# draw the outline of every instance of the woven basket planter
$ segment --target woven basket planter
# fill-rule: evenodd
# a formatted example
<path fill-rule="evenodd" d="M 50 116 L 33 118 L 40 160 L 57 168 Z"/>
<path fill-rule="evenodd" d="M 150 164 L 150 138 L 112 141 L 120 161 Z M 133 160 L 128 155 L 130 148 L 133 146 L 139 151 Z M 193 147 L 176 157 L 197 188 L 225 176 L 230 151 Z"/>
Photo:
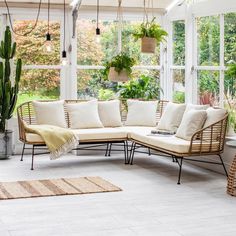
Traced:
<path fill-rule="evenodd" d="M 156 49 L 157 42 L 155 38 L 145 37 L 144 36 L 141 40 L 141 51 L 144 53 L 155 53 L 155 49 Z"/>
<path fill-rule="evenodd" d="M 125 82 L 129 80 L 129 78 L 127 72 L 123 70 L 119 73 L 117 71 L 116 72 L 114 67 L 113 67 L 111 67 L 109 71 L 108 78 L 110 81 L 117 82 Z"/>
<path fill-rule="evenodd" d="M 227 188 L 227 193 L 231 195 L 232 196 L 236 196 L 236 156 L 235 156 L 233 161 L 230 167 L 228 179 Z"/>

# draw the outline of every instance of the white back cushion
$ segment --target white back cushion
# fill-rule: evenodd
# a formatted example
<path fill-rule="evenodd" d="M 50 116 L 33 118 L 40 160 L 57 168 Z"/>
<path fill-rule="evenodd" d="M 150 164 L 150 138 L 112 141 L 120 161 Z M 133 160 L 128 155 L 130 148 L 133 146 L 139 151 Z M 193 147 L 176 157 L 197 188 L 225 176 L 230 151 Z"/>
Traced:
<path fill-rule="evenodd" d="M 187 112 L 191 110 L 191 109 L 198 110 L 205 110 L 209 108 L 209 105 L 203 105 L 191 104 L 187 104 L 186 107 L 185 112 Z"/>
<path fill-rule="evenodd" d="M 166 107 L 160 120 L 157 127 L 158 130 L 163 130 L 175 132 L 179 126 L 181 122 L 186 106 L 185 104 L 178 104 L 170 102 L 169 102 Z"/>
<path fill-rule="evenodd" d="M 67 126 L 64 109 L 64 102 L 62 99 L 61 101 L 43 102 L 38 101 L 34 101 L 32 102 L 35 112 L 36 120 L 37 124 L 42 125 L 44 124 L 49 125 L 60 126 L 58 127 L 66 128 Z"/>
<path fill-rule="evenodd" d="M 102 128 L 103 126 L 99 117 L 98 110 L 98 103 L 95 99 L 91 101 L 85 102 L 81 102 L 74 104 L 66 104 L 67 112 L 68 110 L 70 124 L 70 128 L 74 129 L 93 128 Z"/>
<path fill-rule="evenodd" d="M 100 119 L 104 127 L 117 127 L 122 126 L 121 118 L 120 105 L 120 101 L 118 100 L 114 100 L 110 101 L 99 101 L 98 104 L 98 110 Z"/>
<path fill-rule="evenodd" d="M 207 112 L 204 110 L 196 110 L 192 109 L 187 112 L 185 112 L 183 118 L 179 127 L 176 133 L 176 137 L 178 137 L 187 140 L 191 140 L 191 138 L 194 133 L 202 128 L 204 124 L 207 117 Z"/>
<path fill-rule="evenodd" d="M 217 122 L 218 121 L 219 121 L 226 115 L 226 111 L 225 109 L 217 108 L 213 108 L 211 107 L 206 110 L 207 114 L 207 118 L 205 123 L 204 126 L 205 127 L 207 127 Z"/>
<path fill-rule="evenodd" d="M 125 125 L 128 126 L 156 126 L 156 117 L 157 105 L 157 101 L 145 101 L 131 100 L 127 100 L 128 108 L 127 121 L 126 119 Z"/>

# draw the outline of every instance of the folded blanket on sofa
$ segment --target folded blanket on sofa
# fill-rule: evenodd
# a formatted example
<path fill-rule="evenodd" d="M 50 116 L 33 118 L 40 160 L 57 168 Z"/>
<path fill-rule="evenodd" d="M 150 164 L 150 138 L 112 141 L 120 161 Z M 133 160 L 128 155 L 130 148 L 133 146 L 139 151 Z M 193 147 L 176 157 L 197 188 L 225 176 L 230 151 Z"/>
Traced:
<path fill-rule="evenodd" d="M 48 148 L 50 152 L 50 159 L 53 160 L 58 158 L 62 155 L 67 153 L 77 146 L 78 144 L 78 139 L 74 133 L 71 130 L 62 128 L 56 126 L 48 125 L 27 125 L 25 124 L 26 133 L 27 132 L 34 133 L 40 135 L 44 141 Z"/>

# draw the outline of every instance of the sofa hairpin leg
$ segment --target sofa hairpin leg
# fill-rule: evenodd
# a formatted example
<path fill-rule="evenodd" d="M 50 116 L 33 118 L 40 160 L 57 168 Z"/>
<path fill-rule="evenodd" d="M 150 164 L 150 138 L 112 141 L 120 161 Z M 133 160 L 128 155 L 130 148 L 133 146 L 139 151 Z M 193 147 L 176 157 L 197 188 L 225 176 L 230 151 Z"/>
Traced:
<path fill-rule="evenodd" d="M 180 161 L 176 158 L 175 158 L 179 166 L 179 169 L 178 180 L 177 184 L 179 185 L 180 184 L 181 176 L 182 168 L 183 156 L 182 158 L 181 156 Z"/>
<path fill-rule="evenodd" d="M 148 155 L 151 156 L 151 150 L 152 149 L 148 148 Z"/>
<path fill-rule="evenodd" d="M 136 143 L 134 141 L 133 145 L 130 156 L 130 165 L 133 165 L 134 155 L 136 147 Z"/>
<path fill-rule="evenodd" d="M 111 156 L 112 143 L 110 143 L 108 152 L 108 156 Z"/>
<path fill-rule="evenodd" d="M 127 149 L 127 141 L 125 141 L 123 142 L 124 150 L 125 163 L 126 165 L 128 160 Z"/>
<path fill-rule="evenodd" d="M 24 152 L 25 148 L 25 142 L 23 145 L 21 157 L 20 161 L 23 161 Z"/>
<path fill-rule="evenodd" d="M 32 151 L 32 155 L 31 166 L 31 170 L 34 170 L 34 151 L 35 145 L 33 145 Z"/>
<path fill-rule="evenodd" d="M 219 157 L 221 162 L 226 175 L 228 178 L 228 174 L 224 163 L 222 158 L 220 154 L 218 155 Z"/>
<path fill-rule="evenodd" d="M 106 157 L 108 154 L 108 152 L 110 143 L 107 143 L 105 155 Z"/>

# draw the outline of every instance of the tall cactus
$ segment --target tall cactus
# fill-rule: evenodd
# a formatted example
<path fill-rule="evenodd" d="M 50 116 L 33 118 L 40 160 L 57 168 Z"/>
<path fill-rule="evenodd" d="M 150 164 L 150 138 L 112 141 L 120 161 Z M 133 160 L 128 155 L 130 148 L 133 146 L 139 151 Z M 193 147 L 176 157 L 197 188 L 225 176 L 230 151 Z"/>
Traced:
<path fill-rule="evenodd" d="M 16 65 L 16 69 L 15 73 L 14 78 L 11 79 L 11 66 L 10 62 L 14 58 L 16 50 L 16 42 L 12 43 L 12 39 L 11 32 L 9 26 L 7 26 L 5 31 L 4 40 L 1 41 L 0 48 L 0 56 L 1 60 L 0 65 L 0 132 L 4 133 L 6 130 L 6 121 L 11 118 L 14 111 L 16 105 L 19 88 L 19 83 L 21 75 L 22 63 L 21 59 L 18 59 Z"/>

